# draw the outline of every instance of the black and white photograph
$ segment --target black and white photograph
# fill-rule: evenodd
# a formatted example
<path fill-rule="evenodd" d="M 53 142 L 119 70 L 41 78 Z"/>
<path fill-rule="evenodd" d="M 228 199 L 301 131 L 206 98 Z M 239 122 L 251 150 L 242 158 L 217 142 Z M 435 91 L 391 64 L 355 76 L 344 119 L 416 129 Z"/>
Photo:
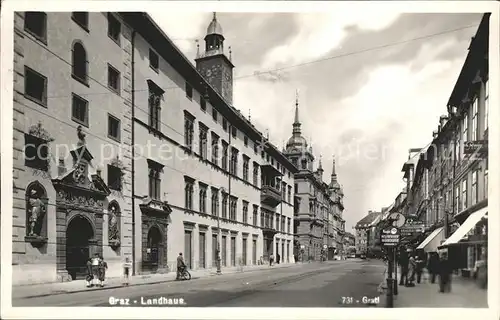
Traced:
<path fill-rule="evenodd" d="M 369 318 L 466 316 L 488 319 L 499 316 L 499 166 L 499 62 L 500 46 L 499 1 L 418 2 L 334 1 L 242 1 L 3 1 L 1 11 L 2 231 L 2 318 L 85 318 L 88 310 L 102 318 L 302 318 L 306 319 L 357 318 L 358 312 Z"/>

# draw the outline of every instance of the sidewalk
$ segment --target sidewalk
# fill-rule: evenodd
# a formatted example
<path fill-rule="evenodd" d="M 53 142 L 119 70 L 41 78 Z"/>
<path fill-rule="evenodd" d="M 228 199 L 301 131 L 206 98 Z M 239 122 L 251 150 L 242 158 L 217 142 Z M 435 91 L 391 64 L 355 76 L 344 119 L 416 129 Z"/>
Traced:
<path fill-rule="evenodd" d="M 464 278 L 460 276 L 454 276 L 452 280 L 451 293 L 440 293 L 439 288 L 438 281 L 433 284 L 426 280 L 419 284 L 415 284 L 415 287 L 398 286 L 398 295 L 394 295 L 394 308 L 488 308 L 487 295 L 487 290 L 480 289 L 475 282 L 471 279 Z M 385 307 L 386 299 L 386 289 L 381 294 L 381 303 L 380 307 Z"/>
<path fill-rule="evenodd" d="M 12 299 L 18 299 L 29 298 L 53 295 L 73 293 L 87 291 L 112 289 L 122 287 L 123 278 L 111 278 L 107 279 L 104 288 L 96 287 L 86 288 L 84 280 L 78 280 L 67 282 L 50 283 L 33 285 L 13 286 L 12 293 Z M 132 286 L 154 284 L 175 281 L 176 275 L 176 271 L 163 274 L 151 274 L 134 276 L 129 278 L 129 287 Z M 240 267 L 231 267 L 222 269 L 222 275 L 231 274 L 253 272 L 263 270 L 287 268 L 304 265 L 300 263 L 289 263 L 285 264 L 276 264 L 271 267 L 267 265 L 244 266 L 242 271 Z M 215 269 L 195 270 L 190 271 L 193 279 L 205 278 L 213 276 L 216 276 L 216 270 Z"/>

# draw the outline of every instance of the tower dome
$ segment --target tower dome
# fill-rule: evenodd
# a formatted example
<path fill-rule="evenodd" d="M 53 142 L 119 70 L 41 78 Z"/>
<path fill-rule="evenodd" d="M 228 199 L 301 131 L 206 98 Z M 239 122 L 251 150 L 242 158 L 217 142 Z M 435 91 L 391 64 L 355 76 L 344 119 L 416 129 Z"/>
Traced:
<path fill-rule="evenodd" d="M 216 13 L 214 11 L 213 16 L 213 18 L 208 27 L 206 35 L 218 35 L 223 36 L 223 31 L 221 26 L 216 17 Z"/>
<path fill-rule="evenodd" d="M 286 147 L 287 153 L 302 152 L 307 152 L 308 145 L 306 140 L 301 134 L 301 124 L 299 120 L 298 101 L 298 96 L 296 99 L 295 117 L 293 127 L 292 135 L 287 142 Z"/>

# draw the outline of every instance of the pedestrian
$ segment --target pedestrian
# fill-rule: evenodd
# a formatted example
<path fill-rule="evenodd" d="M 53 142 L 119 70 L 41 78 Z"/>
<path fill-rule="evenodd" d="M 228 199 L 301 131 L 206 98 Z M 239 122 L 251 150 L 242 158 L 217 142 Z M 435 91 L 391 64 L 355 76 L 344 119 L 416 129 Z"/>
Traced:
<path fill-rule="evenodd" d="M 431 280 L 430 278 L 431 283 L 435 283 L 436 279 L 437 274 L 438 276 L 439 270 L 439 256 L 437 252 L 430 252 L 428 261 L 427 266 L 428 273 L 430 274 Z"/>
<path fill-rule="evenodd" d="M 402 249 L 399 256 L 400 274 L 401 274 L 400 279 L 399 285 L 407 285 L 408 281 L 408 264 L 409 264 L 407 252 L 403 251 Z"/>
<path fill-rule="evenodd" d="M 101 287 L 104 287 L 105 278 L 106 274 L 106 271 L 108 268 L 107 262 L 104 260 L 102 255 L 100 255 L 99 264 L 99 283 Z"/>
<path fill-rule="evenodd" d="M 272 266 L 273 264 L 274 258 L 272 254 L 271 254 L 269 258 L 269 265 Z"/>
<path fill-rule="evenodd" d="M 182 252 L 180 252 L 178 257 L 177 258 L 177 273 L 176 280 L 180 280 L 181 276 L 183 273 L 186 266 L 183 257 Z"/>
<path fill-rule="evenodd" d="M 408 282 L 406 286 L 411 287 L 415 286 L 414 282 L 415 278 L 416 268 L 416 261 L 414 255 L 410 253 L 410 255 L 408 267 Z"/>
<path fill-rule="evenodd" d="M 86 287 L 92 287 L 93 274 L 92 271 L 92 263 L 91 258 L 88 258 L 86 264 L 86 268 L 87 274 L 85 279 L 86 281 Z"/>
<path fill-rule="evenodd" d="M 422 275 L 424 267 L 424 261 L 422 257 L 418 254 L 415 255 L 416 270 L 415 268 L 416 273 L 417 283 L 419 284 L 421 283 Z"/>
<path fill-rule="evenodd" d="M 280 264 L 281 258 L 280 254 L 278 252 L 277 257 L 277 264 Z"/>
<path fill-rule="evenodd" d="M 127 257 L 125 258 L 124 267 L 124 278 L 123 285 L 124 285 L 128 286 L 129 284 L 130 268 L 131 270 L 132 264 L 129 258 L 130 257 Z"/>
<path fill-rule="evenodd" d="M 100 285 L 99 280 L 99 264 L 100 262 L 99 255 L 97 252 L 92 259 L 91 266 L 92 264 L 92 285 Z"/>
<path fill-rule="evenodd" d="M 439 284 L 440 290 L 438 290 L 442 293 L 447 293 L 451 292 L 451 283 L 452 273 L 453 271 L 447 254 L 445 253 L 444 252 L 440 258 L 439 265 L 439 280 L 440 278 Z"/>

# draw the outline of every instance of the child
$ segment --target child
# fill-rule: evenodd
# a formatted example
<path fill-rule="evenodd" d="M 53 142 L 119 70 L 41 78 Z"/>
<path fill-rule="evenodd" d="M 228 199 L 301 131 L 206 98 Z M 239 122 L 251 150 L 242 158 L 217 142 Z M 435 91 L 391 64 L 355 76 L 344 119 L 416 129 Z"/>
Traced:
<path fill-rule="evenodd" d="M 123 285 L 129 286 L 129 276 L 130 270 L 132 266 L 132 264 L 130 261 L 129 257 L 126 257 L 124 264 L 124 280 Z"/>
<path fill-rule="evenodd" d="M 105 278 L 105 274 L 108 267 L 107 263 L 104 260 L 101 254 L 99 257 L 99 267 L 98 265 L 99 273 L 99 283 L 101 287 L 104 287 Z"/>

